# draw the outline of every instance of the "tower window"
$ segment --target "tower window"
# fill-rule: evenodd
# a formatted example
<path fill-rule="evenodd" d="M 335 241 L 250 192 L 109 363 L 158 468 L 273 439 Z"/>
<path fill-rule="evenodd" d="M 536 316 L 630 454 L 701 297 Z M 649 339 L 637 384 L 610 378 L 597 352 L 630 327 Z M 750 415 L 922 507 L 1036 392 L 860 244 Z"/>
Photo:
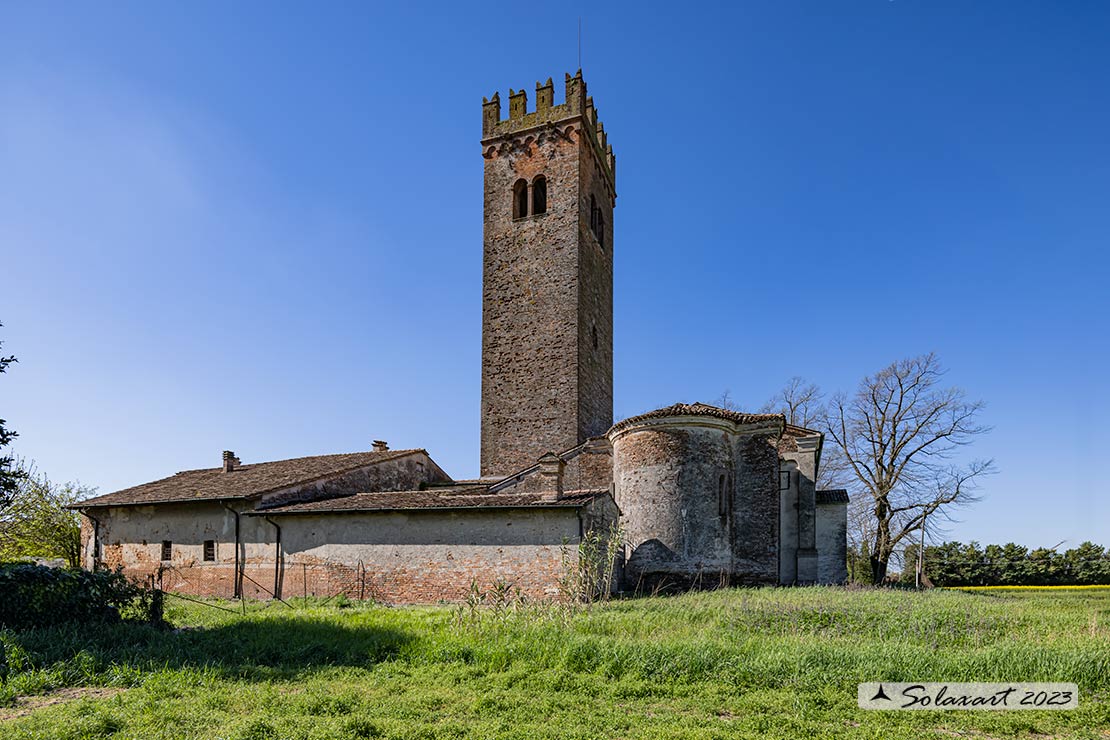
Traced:
<path fill-rule="evenodd" d="M 205 540 L 203 543 L 203 560 L 209 562 L 215 561 L 215 557 L 216 549 L 214 540 Z"/>
<path fill-rule="evenodd" d="M 547 191 L 546 178 L 541 175 L 534 179 L 532 187 L 532 215 L 537 215 L 546 213 L 547 203 Z"/>
<path fill-rule="evenodd" d="M 172 542 L 168 540 L 164 540 L 161 544 L 161 561 L 170 561 L 172 558 Z"/>
<path fill-rule="evenodd" d="M 604 233 L 605 227 L 602 209 L 598 207 L 595 196 L 591 194 L 590 199 L 590 229 L 601 246 L 604 247 Z"/>
<path fill-rule="evenodd" d="M 513 219 L 519 219 L 528 216 L 528 188 L 526 180 L 520 179 L 514 184 L 513 191 Z"/>

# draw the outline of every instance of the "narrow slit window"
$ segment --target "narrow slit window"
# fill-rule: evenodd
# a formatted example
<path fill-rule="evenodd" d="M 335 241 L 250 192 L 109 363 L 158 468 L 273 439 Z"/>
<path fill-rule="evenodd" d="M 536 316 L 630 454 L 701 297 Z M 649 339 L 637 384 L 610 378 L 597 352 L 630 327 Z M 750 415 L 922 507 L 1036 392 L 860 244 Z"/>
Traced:
<path fill-rule="evenodd" d="M 601 247 L 604 248 L 605 240 L 605 223 L 599 212 L 598 220 L 597 235 L 597 239 Z"/>
<path fill-rule="evenodd" d="M 726 476 L 722 473 L 719 477 L 719 516 L 722 518 L 726 518 L 728 511 L 728 500 L 726 488 Z"/>
<path fill-rule="evenodd" d="M 592 339 L 593 349 L 596 350 L 599 348 L 599 344 L 598 333 L 596 325 L 592 325 Z"/>
<path fill-rule="evenodd" d="M 161 544 L 161 561 L 168 561 L 172 559 L 172 541 L 164 540 Z"/>
<path fill-rule="evenodd" d="M 546 178 L 542 175 L 535 178 L 532 188 L 533 192 L 532 197 L 532 215 L 538 215 L 546 213 L 547 205 L 547 189 Z"/>
<path fill-rule="evenodd" d="M 526 180 L 520 179 L 515 184 L 513 190 L 513 219 L 519 219 L 528 216 L 528 188 Z"/>
<path fill-rule="evenodd" d="M 215 562 L 216 549 L 214 540 L 205 540 L 203 544 L 203 560 L 207 562 Z"/>

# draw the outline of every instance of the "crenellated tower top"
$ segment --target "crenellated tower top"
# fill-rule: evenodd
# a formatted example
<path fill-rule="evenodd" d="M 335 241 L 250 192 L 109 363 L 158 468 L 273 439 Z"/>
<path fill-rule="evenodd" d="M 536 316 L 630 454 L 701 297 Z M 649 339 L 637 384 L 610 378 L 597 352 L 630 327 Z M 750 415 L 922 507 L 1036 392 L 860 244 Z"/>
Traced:
<path fill-rule="evenodd" d="M 613 153 L 580 72 L 566 76 L 566 100 L 556 106 L 553 80 L 536 83 L 535 109 L 531 111 L 525 91 L 509 90 L 507 119 L 503 120 L 500 94 L 484 100 L 481 148 L 483 163 L 483 274 L 481 476 L 498 478 L 535 465 L 545 453 L 568 450 L 606 432 L 613 424 L 613 291 L 615 186 Z"/>
<path fill-rule="evenodd" d="M 486 145 L 499 138 L 521 134 L 542 127 L 551 126 L 574 119 L 580 119 L 599 161 L 603 166 L 610 180 L 610 185 L 615 193 L 615 158 L 612 147 L 608 142 L 603 123 L 598 120 L 598 114 L 579 69 L 574 76 L 565 74 L 565 102 L 559 105 L 553 105 L 554 87 L 552 78 L 536 83 L 535 110 L 528 112 L 527 93 L 522 89 L 518 91 L 509 90 L 509 118 L 501 119 L 501 101 L 498 91 L 490 98 L 483 97 L 482 144 Z"/>

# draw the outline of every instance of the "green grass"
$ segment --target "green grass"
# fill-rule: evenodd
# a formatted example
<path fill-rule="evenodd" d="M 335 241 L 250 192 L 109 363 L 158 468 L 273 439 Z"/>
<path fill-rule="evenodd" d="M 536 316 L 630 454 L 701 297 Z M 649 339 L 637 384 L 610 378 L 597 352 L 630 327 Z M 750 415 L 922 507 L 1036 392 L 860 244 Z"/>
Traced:
<path fill-rule="evenodd" d="M 271 738 L 822 738 L 1041 737 L 1110 738 L 1110 588 L 1073 591 L 910 592 L 810 588 L 735 590 L 616 602 L 564 619 L 533 608 L 460 626 L 451 607 L 415 608 L 306 604 L 303 609 L 250 603 L 244 615 L 170 599 L 169 620 L 188 629 L 175 632 L 130 624 L 98 629 L 61 628 L 3 636 L 12 670 L 0 701 L 77 686 L 127 687 L 111 698 L 70 700 L 0 723 L 1 738 L 224 738 L 239 740 Z M 865 712 L 855 708 L 856 682 L 879 680 L 1018 681 L 1074 681 L 1081 687 L 1080 709 L 1068 712 Z"/>

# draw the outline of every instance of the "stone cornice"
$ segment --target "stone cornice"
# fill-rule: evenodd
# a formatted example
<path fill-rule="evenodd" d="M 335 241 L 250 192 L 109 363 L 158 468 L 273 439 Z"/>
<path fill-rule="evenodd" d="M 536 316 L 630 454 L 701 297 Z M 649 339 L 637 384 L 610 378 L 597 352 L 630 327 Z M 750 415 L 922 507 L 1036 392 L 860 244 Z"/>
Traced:
<path fill-rule="evenodd" d="M 671 416 L 647 418 L 629 423 L 609 432 L 608 437 L 612 443 L 627 433 L 663 427 L 699 427 L 716 429 L 734 434 L 757 435 L 770 435 L 778 438 L 782 432 L 782 422 L 772 420 L 749 423 L 740 423 L 727 419 L 702 415 L 677 415 Z"/>
<path fill-rule="evenodd" d="M 495 147 L 500 153 L 523 148 L 522 144 L 529 137 L 538 137 L 544 134 L 552 134 L 570 140 L 569 131 L 586 133 L 585 137 L 596 164 L 603 175 L 608 186 L 612 200 L 616 199 L 615 177 L 607 162 L 605 155 L 589 122 L 581 113 L 554 120 L 544 121 L 531 126 L 498 133 L 480 140 L 484 158 L 490 158 L 490 147 Z"/>

